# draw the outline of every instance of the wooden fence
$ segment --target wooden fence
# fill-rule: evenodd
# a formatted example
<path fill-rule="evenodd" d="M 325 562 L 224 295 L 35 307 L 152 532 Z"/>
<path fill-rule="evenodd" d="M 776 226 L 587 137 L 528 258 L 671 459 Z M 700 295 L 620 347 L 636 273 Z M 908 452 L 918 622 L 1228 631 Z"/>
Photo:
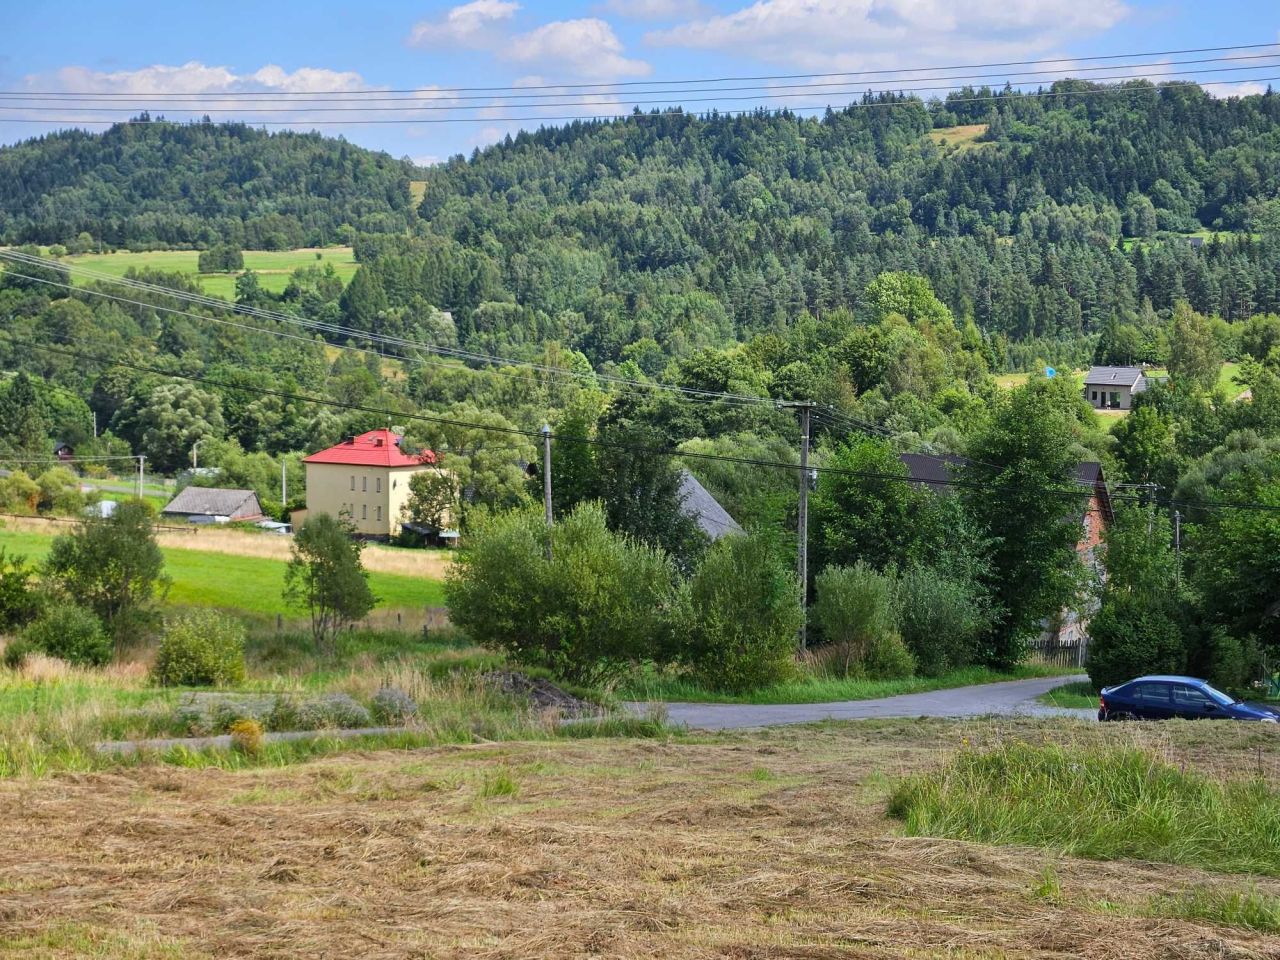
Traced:
<path fill-rule="evenodd" d="M 1089 646 L 1089 638 L 1085 636 L 1076 638 L 1064 643 L 1055 636 L 1042 636 L 1033 641 L 1029 649 L 1029 660 L 1034 663 L 1065 667 L 1083 668 L 1088 664 Z"/>

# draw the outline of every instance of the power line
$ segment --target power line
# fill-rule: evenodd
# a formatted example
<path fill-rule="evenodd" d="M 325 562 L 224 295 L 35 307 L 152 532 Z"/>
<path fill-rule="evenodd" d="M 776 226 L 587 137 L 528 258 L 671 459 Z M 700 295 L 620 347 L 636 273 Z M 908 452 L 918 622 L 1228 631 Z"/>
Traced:
<path fill-rule="evenodd" d="M 234 121 L 247 126 L 268 127 L 359 125 L 417 125 L 466 123 L 581 122 L 636 121 L 647 119 L 662 119 L 675 115 L 698 119 L 704 118 L 675 107 L 668 110 L 645 112 L 510 116 L 347 119 L 319 119 Z M 1192 80 L 1174 80 L 1155 86 L 1122 84 L 1093 90 L 1043 91 L 1026 92 L 1015 90 L 987 96 L 953 97 L 945 99 L 944 106 L 1001 101 L 1049 100 L 1070 97 L 1086 98 L 1105 95 L 1158 93 L 1173 86 L 1200 86 Z M 189 126 L 201 123 L 199 119 L 169 120 L 164 118 L 90 119 L 73 116 L 49 117 L 2 117 L 0 123 L 84 126 L 146 125 Z M 926 105 L 926 101 L 912 96 L 898 100 L 848 103 L 838 109 L 843 112 L 859 109 L 875 109 Z M 794 115 L 835 109 L 830 103 L 782 106 L 777 112 Z M 750 108 L 706 111 L 705 118 L 753 114 L 769 110 L 766 104 Z M 1235 83 L 1269 83 L 1280 80 L 1280 76 L 1240 77 Z"/>
<path fill-rule="evenodd" d="M 886 75 L 895 73 L 1044 65 L 1052 63 L 1073 63 L 1111 61 L 1137 58 L 1273 48 L 1280 45 L 1275 42 L 1236 45 L 1073 57 L 1044 58 L 1033 60 L 955 64 L 933 67 L 905 68 L 799 74 L 690 78 L 674 80 L 648 80 L 589 83 L 560 83 L 524 86 L 495 86 L 396 88 L 374 91 L 381 93 L 446 93 L 497 92 L 511 90 L 608 89 L 622 87 L 763 81 L 820 79 L 838 77 Z M 359 94 L 363 91 L 341 90 L 322 91 L 244 91 L 240 96 L 298 97 Z M 0 90 L 0 94 L 19 95 L 36 92 L 48 95 L 74 96 L 137 97 L 137 93 L 125 92 Z M 159 93 L 150 96 L 181 97 L 189 94 Z"/>
<path fill-rule="evenodd" d="M 398 346 L 405 349 L 420 350 L 459 360 L 527 368 L 551 376 L 566 376 L 593 382 L 602 381 L 625 389 L 673 392 L 709 402 L 777 405 L 771 398 L 704 390 L 672 384 L 638 381 L 592 371 L 588 373 L 524 361 L 386 336 L 273 311 L 265 311 L 215 298 L 192 294 L 166 287 L 109 275 L 10 250 L 0 250 L 0 257 L 23 263 L 88 274 L 103 282 L 130 287 L 181 301 L 288 324 L 325 333 Z M 310 344 L 317 342 L 309 338 L 157 305 L 93 289 L 10 271 L 14 277 L 128 304 Z M 342 344 L 331 344 L 335 347 L 413 363 L 431 363 L 421 358 L 398 355 Z"/>
<path fill-rule="evenodd" d="M 995 79 L 1017 86 L 1034 82 L 1021 77 L 1046 77 L 1052 75 L 1062 80 L 1079 79 L 1073 74 L 1122 68 L 1159 68 L 1153 73 L 1132 72 L 1085 79 L 1094 82 L 1237 72 L 1279 66 L 1275 63 L 1190 70 L 1165 69 L 1181 65 L 1277 59 L 1280 53 L 1169 62 L 1151 62 L 1077 68 L 1065 73 L 1061 70 L 1027 71 L 1015 74 L 976 74 L 875 81 L 876 87 L 849 81 L 835 83 L 775 86 L 697 87 L 683 89 L 634 91 L 633 95 L 667 94 L 660 100 L 595 100 L 565 100 L 576 94 L 514 94 L 497 97 L 439 98 L 443 103 L 425 103 L 420 97 L 373 97 L 354 99 L 307 100 L 285 106 L 260 106 L 235 94 L 190 95 L 163 103 L 164 108 L 180 112 L 208 113 L 296 113 L 458 111 L 479 109 L 481 105 L 507 105 L 497 101 L 536 100 L 543 102 L 518 104 L 523 110 L 539 107 L 646 105 L 671 103 L 672 97 L 695 93 L 725 93 L 751 91 L 750 96 L 722 96 L 688 99 L 682 102 L 698 103 L 804 97 L 821 88 L 841 87 L 828 93 L 834 96 L 892 92 L 931 92 L 957 88 L 955 82 L 942 86 L 903 86 L 922 82 Z M 48 95 L 0 95 L 0 111 L 38 111 L 57 103 L 59 108 L 92 114 L 141 109 L 143 104 L 155 101 L 152 94 L 137 94 L 128 105 L 88 106 L 83 104 L 107 102 L 95 97 L 48 101 Z M 182 103 L 239 103 L 235 106 L 181 106 Z M 391 102 L 415 104 L 411 106 L 368 106 L 369 103 Z M 33 101 L 37 105 L 10 105 L 4 101 Z M 481 100 L 483 104 L 456 103 L 460 100 Z M 318 105 L 328 102 L 338 106 Z"/>
<path fill-rule="evenodd" d="M 456 426 L 483 431 L 528 437 L 542 436 L 539 431 L 485 424 L 434 415 L 408 413 L 267 388 L 226 382 L 211 378 L 165 370 L 138 363 L 62 349 L 48 344 L 14 337 L 9 331 L 0 331 L 0 335 L 34 348 L 90 362 L 153 373 L 174 379 L 205 384 L 223 389 L 246 392 L 406 420 Z M 781 461 L 683 451 L 673 446 L 663 447 L 641 446 L 596 438 L 568 435 L 552 434 L 552 439 L 573 443 L 583 443 L 628 450 L 649 455 L 730 463 L 748 466 L 760 466 L 797 471 L 800 465 Z M 919 483 L 908 475 L 882 473 L 835 467 L 811 467 L 814 472 L 898 482 Z M 929 486 L 950 486 L 996 492 L 1018 489 L 1012 485 L 956 479 L 929 481 Z M 1203 509 L 1250 509 L 1269 512 L 1280 512 L 1280 505 L 1230 501 L 1206 501 L 1193 505 Z M 1039 488 L 1036 492 L 1077 502 L 1086 495 L 1085 491 L 1054 488 Z M 1149 503 L 1149 498 L 1114 494 L 1110 499 Z M 1170 500 L 1168 505 L 1185 504 L 1181 501 Z"/>

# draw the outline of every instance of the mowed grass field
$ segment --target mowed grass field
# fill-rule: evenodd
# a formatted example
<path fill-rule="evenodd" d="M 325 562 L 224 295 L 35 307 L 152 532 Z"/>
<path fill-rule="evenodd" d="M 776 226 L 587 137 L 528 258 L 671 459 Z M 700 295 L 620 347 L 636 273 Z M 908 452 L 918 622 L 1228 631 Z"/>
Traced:
<path fill-rule="evenodd" d="M 300 612 L 284 605 L 282 597 L 289 540 L 246 533 L 242 536 L 263 541 L 278 556 L 256 556 L 216 549 L 204 550 L 173 546 L 171 541 L 162 540 L 166 574 L 173 580 L 166 600 L 171 605 L 213 607 L 269 618 L 281 613 L 295 619 Z M 441 579 L 371 570 L 369 582 L 379 601 L 378 609 L 419 609 L 444 605 L 443 586 Z M 67 524 L 62 529 L 39 532 L 12 529 L 10 525 L 0 530 L 0 546 L 9 555 L 22 554 L 35 563 L 47 557 L 54 534 L 70 529 Z"/>
<path fill-rule="evenodd" d="M 196 275 L 206 295 L 234 299 L 236 274 L 198 274 L 199 251 L 183 251 L 119 252 L 103 254 L 89 254 L 65 257 L 63 262 L 119 277 L 129 269 L 147 267 Z M 245 268 L 257 272 L 263 288 L 274 293 L 283 292 L 293 271 L 299 268 L 331 263 L 345 284 L 350 281 L 358 266 L 351 247 L 329 247 L 325 248 L 307 248 L 285 251 L 244 251 Z M 84 276 L 73 276 L 73 282 L 82 285 L 86 283 Z"/>
<path fill-rule="evenodd" d="M 969 124 L 946 128 L 935 129 L 926 134 L 926 138 L 938 146 L 945 148 L 956 148 L 960 153 L 983 146 L 978 139 L 987 133 L 988 124 Z"/>
<path fill-rule="evenodd" d="M 1248 724 L 1108 725 L 1008 718 L 998 721 L 894 720 L 706 735 L 681 733 L 641 738 L 483 742 L 330 756 L 309 762 L 226 770 L 154 766 L 0 781 L 0 805 L 16 814 L 0 819 L 0 958 L 130 957 L 515 958 L 866 958 L 1239 958 L 1276 957 L 1277 937 L 1267 921 L 1280 881 L 1184 863 L 1067 855 L 1052 842 L 997 842 L 923 834 L 887 812 L 902 778 L 948 771 L 965 752 L 997 750 L 1000 743 L 1062 744 L 1070 750 L 1143 741 L 1178 765 L 1216 778 L 1262 765 L 1275 772 L 1280 743 Z M 1235 901 L 1260 905 L 1247 913 L 1212 908 Z M 1095 817 L 1129 801 L 1113 798 Z"/>

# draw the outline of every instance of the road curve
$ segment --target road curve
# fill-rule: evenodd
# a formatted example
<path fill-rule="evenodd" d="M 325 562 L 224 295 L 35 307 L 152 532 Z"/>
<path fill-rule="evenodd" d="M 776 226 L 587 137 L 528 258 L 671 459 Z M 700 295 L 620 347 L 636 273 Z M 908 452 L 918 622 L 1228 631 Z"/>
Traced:
<path fill-rule="evenodd" d="M 664 704 L 669 722 L 691 728 L 710 730 L 750 728 L 835 720 L 930 717 L 953 718 L 998 715 L 1096 717 L 1095 710 L 1057 708 L 1038 703 L 1036 698 L 1059 685 L 1089 679 L 1084 675 L 999 682 L 877 699 L 806 704 L 759 705 L 673 702 Z M 631 703 L 628 708 L 641 713 L 651 709 L 651 704 Z"/>

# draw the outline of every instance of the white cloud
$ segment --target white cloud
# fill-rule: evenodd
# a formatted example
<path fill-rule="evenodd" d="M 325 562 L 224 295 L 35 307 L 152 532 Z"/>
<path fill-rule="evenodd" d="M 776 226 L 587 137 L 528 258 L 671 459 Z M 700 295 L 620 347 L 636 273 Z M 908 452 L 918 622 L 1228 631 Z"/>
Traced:
<path fill-rule="evenodd" d="M 1214 97 L 1222 98 L 1233 97 L 1241 97 L 1266 94 L 1268 85 L 1257 81 L 1243 81 L 1238 83 L 1222 82 L 1211 82 L 1202 84 L 1203 88 Z"/>
<path fill-rule="evenodd" d="M 240 74 L 225 66 L 208 66 L 196 60 L 180 65 L 158 64 L 130 71 L 99 71 L 80 66 L 63 67 L 50 75 L 29 75 L 24 80 L 30 89 L 146 94 L 154 93 L 227 94 L 260 91 L 313 92 L 334 90 L 349 91 L 370 89 L 359 73 L 350 71 L 340 72 L 327 69 L 306 67 L 290 72 L 277 65 L 267 65 L 252 73 Z"/>
<path fill-rule="evenodd" d="M 683 17 L 695 17 L 701 15 L 705 8 L 699 0 L 606 0 L 598 8 L 601 12 L 638 20 L 671 20 Z"/>
<path fill-rule="evenodd" d="M 440 20 L 415 23 L 407 42 L 412 46 L 459 45 L 474 48 L 484 48 L 498 35 L 502 25 L 513 17 L 521 8 L 520 4 L 511 0 L 474 0 L 468 3 L 454 7 Z"/>
<path fill-rule="evenodd" d="M 653 68 L 645 61 L 627 58 L 621 41 L 607 22 L 596 17 L 546 23 L 530 32 L 513 36 L 498 53 L 501 58 L 525 65 L 546 65 L 571 70 L 575 76 L 603 80 L 647 76 Z"/>
<path fill-rule="evenodd" d="M 691 20 L 667 29 L 651 32 L 646 39 L 650 44 L 726 51 L 775 62 L 817 69 L 845 69 L 897 67 L 927 63 L 1008 59 L 1052 49 L 1068 39 L 1099 34 L 1120 22 L 1130 11 L 1122 0 L 758 0 L 733 12 Z"/>

